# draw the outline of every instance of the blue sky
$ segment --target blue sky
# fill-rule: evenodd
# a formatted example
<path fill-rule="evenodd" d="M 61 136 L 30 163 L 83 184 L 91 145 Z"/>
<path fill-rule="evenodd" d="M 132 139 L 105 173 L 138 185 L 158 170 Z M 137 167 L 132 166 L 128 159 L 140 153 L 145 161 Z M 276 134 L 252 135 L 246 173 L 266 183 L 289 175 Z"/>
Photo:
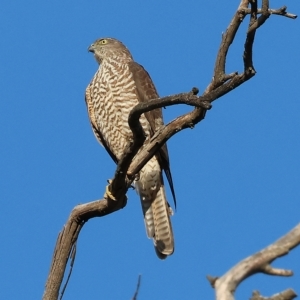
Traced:
<path fill-rule="evenodd" d="M 119 1 L 58 1 L 44 2 L 16 0 L 4 3 L 1 11 L 0 24 L 2 34 L 1 61 L 0 146 L 1 239 L 0 256 L 1 296 L 5 299 L 38 299 L 42 296 L 57 235 L 75 204 L 101 199 L 107 179 L 113 176 L 115 165 L 95 139 L 89 124 L 84 99 L 84 90 L 98 67 L 87 48 L 98 37 L 114 37 L 123 41 L 131 51 L 135 59 L 147 69 L 162 96 L 188 91 L 195 85 L 203 92 L 211 78 L 216 54 L 221 37 L 240 1 L 199 1 Z M 139 299 L 214 299 L 214 294 L 205 275 L 220 276 L 239 261 L 273 242 L 299 223 L 300 176 L 299 103 L 299 21 L 274 16 L 258 31 L 254 49 L 254 62 L 257 74 L 254 78 L 214 103 L 205 120 L 192 130 L 184 130 L 168 142 L 171 166 L 178 202 L 177 212 L 172 219 L 176 245 L 174 255 L 163 262 L 157 259 L 150 240 L 146 238 L 139 199 L 133 190 L 128 193 L 129 200 L 126 208 L 107 217 L 90 220 L 83 228 L 78 243 L 76 263 L 64 299 L 130 299 L 135 291 L 138 274 L 143 274 Z M 300 293 L 300 249 L 295 249 L 288 256 L 274 262 L 275 266 L 295 270 L 295 277 L 283 278 L 260 275 L 253 276 L 241 285 L 237 293 L 237 299 L 249 298 L 253 290 L 260 290 L 265 297 L 293 286 Z M 242 71 L 242 53 L 246 28 L 244 23 L 228 56 L 227 72 Z M 286 4 L 291 12 L 300 14 L 299 1 L 270 1 L 274 9 Z M 178 106 L 164 110 L 165 120 L 170 120 L 192 108 Z"/>

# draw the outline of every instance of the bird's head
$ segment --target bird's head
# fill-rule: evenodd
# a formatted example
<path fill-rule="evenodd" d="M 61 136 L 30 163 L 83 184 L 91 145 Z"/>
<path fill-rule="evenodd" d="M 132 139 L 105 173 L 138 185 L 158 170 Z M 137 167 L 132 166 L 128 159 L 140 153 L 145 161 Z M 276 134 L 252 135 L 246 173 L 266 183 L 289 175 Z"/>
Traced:
<path fill-rule="evenodd" d="M 124 44 L 117 40 L 112 38 L 103 38 L 96 40 L 94 43 L 89 46 L 88 51 L 94 53 L 94 55 L 96 59 L 99 64 L 103 62 L 105 60 L 113 60 L 121 62 L 125 62 L 132 61 L 132 57 L 129 51 Z"/>

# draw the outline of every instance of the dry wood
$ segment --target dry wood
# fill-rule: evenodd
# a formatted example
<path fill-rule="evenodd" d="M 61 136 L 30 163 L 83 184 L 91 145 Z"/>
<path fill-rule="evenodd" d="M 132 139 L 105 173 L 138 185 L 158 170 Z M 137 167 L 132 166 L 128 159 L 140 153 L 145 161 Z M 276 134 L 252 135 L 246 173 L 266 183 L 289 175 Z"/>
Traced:
<path fill-rule="evenodd" d="M 260 251 L 243 260 L 240 262 L 221 277 L 215 277 L 207 276 L 208 279 L 213 287 L 215 288 L 217 300 L 234 300 L 234 293 L 240 283 L 247 278 L 257 273 L 261 273 L 278 276 L 293 276 L 293 271 L 274 268 L 270 265 L 275 259 L 288 254 L 290 250 L 291 250 L 300 244 L 300 223 L 296 227 L 277 241 Z M 277 299 L 291 299 L 291 293 L 286 292 L 281 294 L 281 298 L 274 298 Z M 276 297 L 274 295 L 270 298 Z M 295 296 L 297 295 L 293 292 Z"/>
<path fill-rule="evenodd" d="M 253 295 L 250 300 L 291 300 L 298 296 L 295 293 L 292 289 L 288 289 L 278 294 L 273 295 L 273 296 L 266 298 L 267 297 L 262 297 L 259 292 L 255 291 L 254 293 L 253 291 Z"/>
<path fill-rule="evenodd" d="M 59 234 L 55 248 L 43 298 L 45 300 L 51 300 L 58 299 L 61 286 L 68 260 L 72 260 L 70 265 L 74 264 L 76 249 L 76 241 L 85 222 L 92 218 L 105 216 L 126 206 L 126 193 L 137 173 L 165 142 L 175 134 L 184 129 L 192 127 L 204 119 L 207 110 L 211 108 L 211 103 L 226 94 L 253 77 L 255 73 L 252 58 L 252 51 L 256 30 L 266 22 L 270 15 L 279 15 L 295 19 L 296 15 L 288 13 L 285 6 L 277 10 L 269 8 L 269 1 L 263 0 L 261 9 L 257 9 L 257 0 L 248 1 L 242 0 L 226 31 L 222 36 L 222 41 L 217 56 L 212 80 L 202 95 L 197 97 L 198 91 L 195 87 L 191 92 L 179 94 L 152 100 L 147 103 L 141 103 L 132 110 L 129 117 L 129 124 L 133 133 L 133 139 L 129 142 L 123 157 L 119 163 L 114 177 L 109 183 L 103 199 L 76 206 L 72 211 L 65 225 Z M 143 150 L 138 153 L 144 142 L 145 136 L 139 120 L 140 115 L 156 108 L 169 106 L 177 104 L 185 104 L 195 107 L 192 111 L 177 118 L 161 128 Z M 225 68 L 227 54 L 230 46 L 233 42 L 240 25 L 247 15 L 251 15 L 245 42 L 243 59 L 244 69 L 243 73 L 233 72 L 226 75 Z M 221 294 L 219 286 L 225 286 L 224 279 L 228 278 L 226 274 L 218 279 L 214 279 L 213 284 L 216 289 L 218 299 L 233 299 L 232 293 L 230 298 L 224 298 Z M 267 263 L 264 267 L 256 265 L 258 269 L 268 274 L 281 272 L 272 268 Z M 273 258 L 265 261 L 269 263 L 278 256 L 272 256 Z M 241 280 L 248 276 L 244 275 Z"/>

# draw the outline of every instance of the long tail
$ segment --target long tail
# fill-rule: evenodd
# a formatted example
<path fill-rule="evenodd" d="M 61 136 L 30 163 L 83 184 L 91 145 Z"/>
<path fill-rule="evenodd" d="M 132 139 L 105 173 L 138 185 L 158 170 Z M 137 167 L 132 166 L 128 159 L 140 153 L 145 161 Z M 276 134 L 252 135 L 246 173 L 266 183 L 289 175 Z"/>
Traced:
<path fill-rule="evenodd" d="M 137 189 L 140 196 L 146 229 L 148 237 L 153 239 L 155 249 L 159 258 L 164 259 L 174 252 L 174 240 L 171 222 L 170 219 L 170 215 L 172 215 L 172 211 L 166 199 L 162 176 L 162 172 L 157 160 L 154 156 L 144 167 L 140 172 L 140 177 L 136 184 Z"/>

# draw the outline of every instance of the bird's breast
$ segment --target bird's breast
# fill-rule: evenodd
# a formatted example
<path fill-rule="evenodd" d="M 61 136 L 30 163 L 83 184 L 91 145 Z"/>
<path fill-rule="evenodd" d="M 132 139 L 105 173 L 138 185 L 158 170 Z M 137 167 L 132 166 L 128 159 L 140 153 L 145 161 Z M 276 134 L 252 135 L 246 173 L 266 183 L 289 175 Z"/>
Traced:
<path fill-rule="evenodd" d="M 95 75 L 91 85 L 91 95 L 93 103 L 94 111 L 98 128 L 107 144 L 111 150 L 119 160 L 121 158 L 128 141 L 133 136 L 128 124 L 128 117 L 130 112 L 139 102 L 136 90 L 135 82 L 131 73 L 127 65 L 107 65 L 103 64 L 101 66 Z M 143 114 L 140 121 L 147 135 L 149 135 L 149 124 Z"/>

